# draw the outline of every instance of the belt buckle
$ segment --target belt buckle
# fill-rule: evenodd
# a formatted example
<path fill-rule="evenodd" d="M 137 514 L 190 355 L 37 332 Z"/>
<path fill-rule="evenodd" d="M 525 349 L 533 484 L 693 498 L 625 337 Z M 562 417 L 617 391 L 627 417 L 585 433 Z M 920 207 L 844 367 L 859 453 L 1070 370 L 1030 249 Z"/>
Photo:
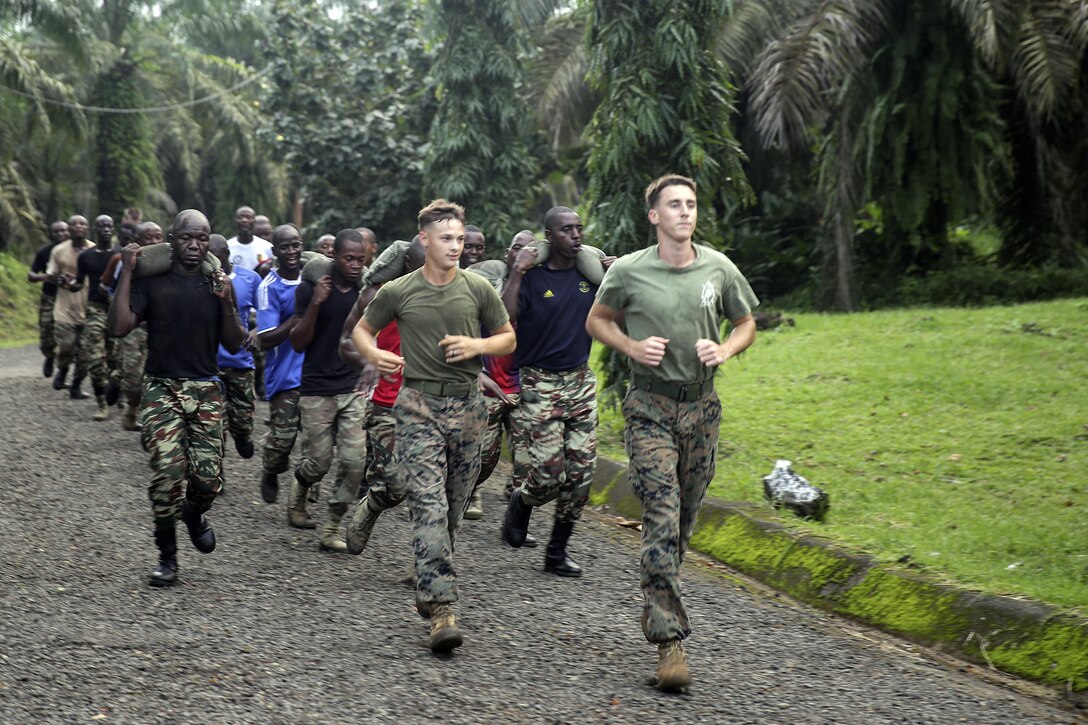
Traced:
<path fill-rule="evenodd" d="M 687 402 L 689 385 L 687 384 L 678 384 L 678 391 L 676 398 L 677 402 Z"/>

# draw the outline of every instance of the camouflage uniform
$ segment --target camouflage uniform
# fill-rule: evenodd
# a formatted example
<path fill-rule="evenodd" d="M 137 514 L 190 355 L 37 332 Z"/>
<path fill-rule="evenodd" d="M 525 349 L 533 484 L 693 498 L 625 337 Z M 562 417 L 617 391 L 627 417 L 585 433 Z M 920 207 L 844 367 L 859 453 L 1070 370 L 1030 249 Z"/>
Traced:
<path fill-rule="evenodd" d="M 596 377 L 586 363 L 572 371 L 553 372 L 531 367 L 521 367 L 521 403 L 513 412 L 514 426 L 528 438 L 527 453 L 528 474 L 522 490 L 522 500 L 533 506 L 540 506 L 554 499 L 556 503 L 555 521 L 569 522 L 578 521 L 587 500 L 596 460 L 596 424 L 597 420 Z"/>
<path fill-rule="evenodd" d="M 246 369 L 222 368 L 218 372 L 225 392 L 226 407 L 228 416 L 228 431 L 236 439 L 249 439 L 252 433 L 255 404 L 254 381 L 254 371 L 251 367 Z"/>
<path fill-rule="evenodd" d="M 149 491 L 155 519 L 159 521 L 177 521 L 180 515 L 183 485 L 186 500 L 199 514 L 208 511 L 222 486 L 222 417 L 223 399 L 219 383 L 214 380 L 167 379 L 148 376 L 144 378 L 141 419 L 144 444 L 150 454 L 150 464 L 153 474 Z"/>
<path fill-rule="evenodd" d="M 129 403 L 134 405 L 139 403 L 142 391 L 142 380 L 147 354 L 147 334 L 146 323 L 141 323 L 126 336 L 117 340 L 118 345 L 119 377 L 118 383 L 124 400 Z"/>
<path fill-rule="evenodd" d="M 383 511 L 398 505 L 404 500 L 406 493 L 398 481 L 396 463 L 394 455 L 395 445 L 395 421 L 394 410 L 371 401 L 365 427 L 367 442 L 367 460 L 364 480 L 368 486 L 367 495 L 370 507 L 375 511 Z"/>
<path fill-rule="evenodd" d="M 97 395 L 101 395 L 109 381 L 109 373 L 107 359 L 106 335 L 108 324 L 108 307 L 92 302 L 87 304 L 86 317 L 81 336 L 80 345 L 80 352 L 90 376 Z"/>
<path fill-rule="evenodd" d="M 524 482 L 528 473 L 526 462 L 526 450 L 522 448 L 520 457 L 512 436 L 517 429 L 513 424 L 513 412 L 520 402 L 520 394 L 506 394 L 512 403 L 507 403 L 498 397 L 486 397 L 487 405 L 487 414 L 486 425 L 481 443 L 481 468 L 477 482 L 477 488 L 492 475 L 500 456 L 503 431 L 506 429 L 513 463 L 513 475 L 505 482 L 505 490 L 508 497 L 514 488 Z"/>
<path fill-rule="evenodd" d="M 301 479 L 308 488 L 321 480 L 332 465 L 334 441 L 339 453 L 339 466 L 333 491 L 328 500 L 329 508 L 342 515 L 352 501 L 364 474 L 366 450 L 364 427 L 367 400 L 360 393 L 350 392 L 331 396 L 302 395 L 299 399 L 300 422 L 303 434 L 303 458 L 298 468 Z"/>
<path fill-rule="evenodd" d="M 394 409 L 396 432 L 396 457 L 399 478 L 406 489 L 409 512 L 412 523 L 417 582 L 417 601 L 422 615 L 428 616 L 431 605 L 458 601 L 458 591 L 453 556 L 458 531 L 480 469 L 480 442 L 486 417 L 485 402 L 475 389 L 462 396 L 428 395 L 405 385 L 399 394 Z"/>
<path fill-rule="evenodd" d="M 692 402 L 679 402 L 666 396 L 629 388 L 623 403 L 625 449 L 629 458 L 629 477 L 643 507 L 640 579 L 645 599 L 642 623 L 644 633 L 649 642 L 660 643 L 686 638 L 691 630 L 681 596 L 680 570 L 707 487 L 714 474 L 721 410 L 717 394 L 712 390 Z"/>
<path fill-rule="evenodd" d="M 55 295 L 49 295 L 42 293 L 39 299 L 38 327 L 39 331 L 39 345 L 42 355 L 47 358 L 53 358 L 55 354 L 56 342 L 54 331 L 54 319 L 53 312 L 56 300 Z"/>
<path fill-rule="evenodd" d="M 85 357 L 80 351 L 83 326 L 56 321 L 54 329 L 56 344 L 56 351 L 55 360 L 58 368 L 63 369 L 75 363 L 74 379 L 83 379 L 86 374 L 86 364 Z"/>
<path fill-rule="evenodd" d="M 298 434 L 300 423 L 299 403 L 300 393 L 298 387 L 277 392 L 269 401 L 269 428 L 263 452 L 263 473 L 279 474 L 288 471 L 290 457 Z"/>

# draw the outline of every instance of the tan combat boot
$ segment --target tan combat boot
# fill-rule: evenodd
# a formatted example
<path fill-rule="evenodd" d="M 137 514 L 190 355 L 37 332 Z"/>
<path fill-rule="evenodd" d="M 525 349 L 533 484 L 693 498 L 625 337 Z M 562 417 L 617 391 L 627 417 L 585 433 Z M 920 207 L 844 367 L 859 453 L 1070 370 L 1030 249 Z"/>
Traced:
<path fill-rule="evenodd" d="M 478 488 L 471 493 L 469 503 L 464 515 L 464 519 L 469 520 L 478 520 L 483 518 L 484 513 L 482 507 L 481 497 Z"/>
<path fill-rule="evenodd" d="M 103 395 L 96 396 L 97 410 L 93 416 L 93 420 L 98 421 L 106 421 L 109 417 L 109 408 Z"/>
<path fill-rule="evenodd" d="M 137 422 L 138 406 L 127 402 L 121 416 L 121 425 L 122 429 L 129 431 L 137 430 Z"/>
<path fill-rule="evenodd" d="M 357 507 L 347 528 L 346 550 L 353 555 L 359 555 L 366 547 L 375 525 L 381 512 L 373 509 L 370 505 L 369 496 L 365 496 Z"/>
<path fill-rule="evenodd" d="M 659 645 L 659 658 L 657 670 L 657 687 L 661 690 L 670 691 L 679 689 L 690 685 L 691 679 L 686 663 L 686 658 L 681 640 L 673 640 Z"/>
<path fill-rule="evenodd" d="M 288 522 L 291 527 L 303 529 L 316 529 L 316 523 L 308 512 L 307 489 L 301 486 L 297 479 L 293 479 L 290 488 L 287 508 Z"/>
<path fill-rule="evenodd" d="M 339 510 L 334 511 L 333 506 L 329 506 L 329 511 L 328 518 L 322 529 L 319 550 L 324 551 L 338 553 L 342 553 L 347 551 L 347 545 L 341 532 L 340 525 L 344 512 Z"/>
<path fill-rule="evenodd" d="M 457 625 L 452 603 L 437 603 L 432 605 L 430 609 L 431 629 L 429 646 L 432 651 L 438 653 L 446 653 L 462 645 L 463 641 L 463 636 Z"/>

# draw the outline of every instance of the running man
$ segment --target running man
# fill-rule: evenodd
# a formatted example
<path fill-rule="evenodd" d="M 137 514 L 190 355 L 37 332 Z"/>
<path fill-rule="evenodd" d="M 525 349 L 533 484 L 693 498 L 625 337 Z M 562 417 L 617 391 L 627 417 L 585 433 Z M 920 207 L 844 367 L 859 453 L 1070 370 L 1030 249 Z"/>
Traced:
<path fill-rule="evenodd" d="M 695 181 L 686 177 L 668 174 L 650 183 L 645 193 L 649 219 L 656 232 L 657 244 L 618 259 L 606 275 L 585 325 L 590 335 L 630 358 L 632 377 L 623 405 L 625 445 L 629 461 L 629 477 L 643 507 L 640 577 L 645 601 L 641 622 L 647 640 L 658 645 L 657 685 L 671 691 L 691 683 L 682 642 L 690 633 L 690 624 L 681 596 L 680 570 L 706 490 L 715 470 L 721 407 L 713 382 L 716 369 L 754 343 L 756 330 L 751 310 L 759 303 L 743 275 L 724 254 L 692 242 L 698 211 Z M 720 343 L 720 326 L 725 319 L 733 325 L 726 340 Z M 627 332 L 617 323 L 622 314 Z"/>
<path fill-rule="evenodd" d="M 465 238 L 464 249 L 459 264 L 462 269 L 466 269 L 472 265 L 483 261 L 486 247 L 486 238 L 482 231 L 478 226 L 472 225 L 465 225 Z"/>
<path fill-rule="evenodd" d="M 464 210 L 459 206 L 439 198 L 420 210 L 417 220 L 426 257 L 423 268 L 384 285 L 367 308 L 352 336 L 357 350 L 384 376 L 403 371 L 403 386 L 395 404 L 397 483 L 407 488 L 407 500 L 412 523 L 419 613 L 431 619 L 430 649 L 445 653 L 461 645 L 464 638 L 456 623 L 454 607 L 459 597 L 453 555 L 458 530 L 479 470 L 479 448 L 487 411 L 477 387 L 482 355 L 504 355 L 513 351 L 517 340 L 499 296 L 487 280 L 458 268 L 465 241 Z M 403 357 L 377 347 L 375 336 L 393 320 L 399 324 Z M 491 331 L 491 337 L 479 338 L 481 326 Z"/>
<path fill-rule="evenodd" d="M 304 354 L 294 350 L 289 339 L 291 331 L 298 320 L 295 314 L 296 293 L 301 280 L 301 236 L 297 228 L 290 224 L 277 227 L 272 235 L 277 266 L 262 280 L 257 293 L 257 329 L 261 347 L 267 351 L 266 396 L 269 403 L 269 427 L 262 459 L 261 496 L 266 503 L 276 503 L 279 486 L 278 475 L 288 470 L 290 455 L 295 443 L 299 427 L 299 402 Z"/>
<path fill-rule="evenodd" d="M 57 347 L 55 356 L 56 372 L 52 385 L 55 390 L 63 390 L 70 365 L 76 363 L 69 389 L 70 398 L 83 399 L 87 397 L 82 391 L 81 384 L 86 372 L 86 362 L 78 347 L 86 315 L 87 289 L 75 285 L 79 255 L 88 248 L 86 236 L 88 231 L 88 220 L 81 215 L 73 215 L 68 221 L 70 240 L 56 245 L 50 255 L 47 273 L 58 286 L 54 311 L 54 332 Z"/>
<path fill-rule="evenodd" d="M 366 411 L 366 395 L 355 390 L 358 375 L 357 368 L 342 361 L 339 351 L 341 332 L 358 296 L 356 284 L 364 269 L 365 246 L 362 233 L 355 229 L 344 229 L 337 234 L 334 243 L 333 271 L 316 284 L 303 280 L 296 292 L 296 323 L 289 335 L 294 351 L 305 354 L 299 401 L 300 420 L 303 437 L 303 458 L 295 470 L 288 503 L 288 524 L 297 528 L 316 528 L 306 508 L 309 489 L 324 478 L 332 465 L 334 444 L 340 459 L 334 489 L 328 500 L 328 516 L 322 530 L 319 548 L 323 551 L 342 552 L 348 549 L 340 531 L 340 523 L 364 475 L 366 448 L 363 429 Z"/>
<path fill-rule="evenodd" d="M 230 280 L 219 270 L 212 279 L 201 276 L 200 265 L 206 256 L 211 226 L 202 212 L 187 209 L 176 216 L 167 238 L 173 250 L 173 263 L 169 272 L 133 281 L 132 276 L 141 247 L 132 243 L 124 249 L 121 277 L 109 314 L 111 333 L 122 338 L 145 320 L 148 327 L 148 354 L 143 385 L 143 438 L 153 473 L 149 491 L 155 523 L 155 539 L 159 554 L 159 565 L 148 575 L 151 586 L 169 586 L 176 581 L 178 568 L 175 526 L 179 518 L 185 523 L 194 548 L 206 554 L 215 549 L 215 534 L 205 515 L 221 489 L 223 448 L 222 427 L 223 398 L 217 374 L 216 353 L 220 344 L 233 353 L 239 351 L 246 335 L 239 321 Z"/>
<path fill-rule="evenodd" d="M 69 237 L 68 223 L 59 220 L 51 223 L 49 232 L 50 242 L 39 249 L 36 253 L 27 276 L 29 283 L 42 283 L 42 290 L 39 299 L 38 327 L 39 331 L 39 347 L 44 358 L 42 371 L 45 378 L 53 377 L 56 342 L 54 332 L 54 310 L 58 287 L 47 272 L 49 260 L 53 249 L 59 244 L 68 241 Z"/>
<path fill-rule="evenodd" d="M 95 245 L 80 254 L 77 263 L 77 279 L 71 289 L 87 288 L 87 302 L 85 320 L 81 338 L 80 349 L 91 378 L 97 407 L 93 420 L 104 421 L 109 418 L 109 407 L 106 400 L 106 390 L 110 376 L 107 347 L 108 314 L 110 302 L 108 294 L 101 284 L 101 278 L 114 254 L 118 251 L 112 248 L 114 224 L 112 217 L 103 214 L 95 218 Z"/>
<path fill-rule="evenodd" d="M 577 212 L 562 206 L 550 209 L 544 217 L 545 237 L 551 244 L 551 252 L 545 265 L 535 266 L 537 248 L 527 246 L 517 254 L 502 299 L 517 329 L 520 343 L 516 355 L 521 387 L 521 402 L 512 412 L 514 427 L 527 443 L 528 477 L 510 497 L 502 532 L 504 540 L 513 547 L 523 546 L 533 508 L 556 500 L 553 528 L 544 561 L 544 570 L 562 577 L 580 577 L 583 569 L 566 553 L 569 539 L 586 503 L 596 461 L 596 428 L 597 420 L 596 377 L 587 363 L 592 341 L 585 329 L 585 321 L 597 290 L 575 266 L 582 243 L 583 226 Z"/>

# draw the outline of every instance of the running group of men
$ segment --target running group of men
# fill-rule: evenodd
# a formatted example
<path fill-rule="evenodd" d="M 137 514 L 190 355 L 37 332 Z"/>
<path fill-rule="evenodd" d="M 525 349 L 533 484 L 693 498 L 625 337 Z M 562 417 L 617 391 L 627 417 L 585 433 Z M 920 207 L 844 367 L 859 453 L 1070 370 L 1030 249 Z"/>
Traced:
<path fill-rule="evenodd" d="M 715 369 L 753 343 L 756 299 L 744 277 L 723 254 L 692 242 L 697 219 L 696 185 L 692 179 L 671 174 L 651 182 L 644 195 L 658 244 L 617 259 L 603 256 L 599 287 L 580 268 L 583 230 L 578 214 L 563 206 L 545 214 L 546 261 L 528 229 L 515 236 L 500 264 L 483 261 L 485 234 L 466 223 L 462 207 L 439 198 L 418 213 L 418 234 L 410 243 L 394 242 L 375 263 L 378 244 L 368 229 L 346 229 L 314 243 L 330 260 L 319 279 L 304 278 L 302 237 L 293 224 L 258 230 L 252 208 L 237 210 L 238 236 L 224 241 L 199 211 L 181 211 L 166 235 L 172 254 L 169 272 L 140 275 L 141 249 L 163 238 L 156 224 L 125 218 L 132 231 L 122 249 L 112 249 L 112 219 L 95 219 L 96 246 L 86 245 L 87 221 L 78 215 L 50 227 L 54 245 L 39 252 L 30 279 L 54 286 L 42 296 L 44 371 L 61 390 L 74 363 L 70 394 L 79 398 L 81 381 L 89 372 L 98 404 L 97 421 L 109 418 L 110 346 L 118 348 L 116 386 L 125 398 L 124 428 L 140 428 L 153 473 L 150 491 L 160 561 L 148 580 L 157 587 L 177 581 L 176 521 L 182 521 L 196 550 L 210 553 L 216 536 L 205 514 L 222 488 L 222 456 L 227 431 L 243 459 L 253 456 L 254 389 L 261 378 L 270 409 L 259 489 L 265 502 L 275 503 L 298 433 L 303 440 L 286 499 L 289 526 L 317 528 L 308 506 L 336 457 L 339 461 L 319 539 L 321 550 L 363 552 L 383 511 L 406 502 L 413 530 L 417 611 L 430 621 L 430 649 L 447 653 L 464 641 L 454 613 L 459 596 L 454 551 L 462 519 L 482 517 L 478 487 L 493 473 L 506 429 L 515 463 L 500 535 L 512 547 L 536 546 L 528 530 L 533 509 L 555 500 L 554 522 L 543 560 L 546 571 L 571 578 L 583 573 L 566 549 L 585 504 L 596 460 L 597 382 L 587 362 L 593 337 L 630 358 L 632 377 L 622 405 L 630 479 L 644 506 L 640 574 L 645 601 L 641 620 L 646 639 L 658 645 L 658 686 L 669 691 L 690 683 L 682 642 L 691 631 L 681 596 L 680 567 L 714 467 L 721 408 L 713 383 Z M 268 357 L 262 375 L 251 352 L 259 349 Z M 139 375 L 125 366 L 146 350 Z M 53 312 L 53 338 L 46 332 L 47 307 Z M 342 521 L 355 498 L 360 500 L 346 527 Z M 719 335 L 724 320 L 733 326 L 724 342 Z M 219 270 L 207 264 L 208 251 L 220 259 Z"/>

